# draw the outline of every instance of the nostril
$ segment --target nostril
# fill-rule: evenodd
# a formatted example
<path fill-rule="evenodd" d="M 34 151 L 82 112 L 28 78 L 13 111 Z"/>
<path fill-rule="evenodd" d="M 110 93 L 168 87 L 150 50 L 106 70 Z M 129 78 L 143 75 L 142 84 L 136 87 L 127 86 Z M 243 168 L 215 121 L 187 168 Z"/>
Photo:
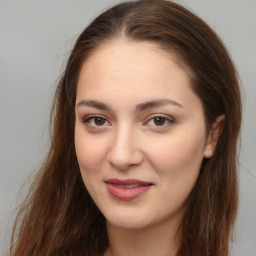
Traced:
<path fill-rule="evenodd" d="M 125 151 L 120 151 L 118 152 L 110 152 L 108 156 L 108 161 L 110 165 L 116 168 L 121 170 L 125 170 L 134 166 L 136 166 L 142 163 L 143 159 L 143 155 L 141 152 L 137 151 L 127 152 L 129 151 L 123 152 Z"/>
<path fill-rule="evenodd" d="M 116 168 L 121 170 L 125 170 L 137 165 L 141 164 L 143 160 L 143 154 L 140 148 L 139 138 L 138 135 L 131 125 L 126 123 L 122 123 L 113 135 L 112 140 L 112 144 L 108 152 L 107 159 L 110 165 Z"/>

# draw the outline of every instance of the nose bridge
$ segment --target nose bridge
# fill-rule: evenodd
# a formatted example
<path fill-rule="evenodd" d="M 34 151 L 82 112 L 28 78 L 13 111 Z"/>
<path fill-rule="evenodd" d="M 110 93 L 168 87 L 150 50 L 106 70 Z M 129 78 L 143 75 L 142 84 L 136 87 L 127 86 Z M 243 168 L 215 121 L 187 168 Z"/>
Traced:
<path fill-rule="evenodd" d="M 126 124 L 123 124 L 116 128 L 116 129 L 114 133 L 113 140 L 109 151 L 108 158 L 109 163 L 113 166 L 118 169 L 126 169 L 132 166 L 137 165 L 141 163 L 143 159 L 143 155 L 141 150 L 140 148 L 139 139 L 139 135 L 135 128 L 130 125 Z"/>

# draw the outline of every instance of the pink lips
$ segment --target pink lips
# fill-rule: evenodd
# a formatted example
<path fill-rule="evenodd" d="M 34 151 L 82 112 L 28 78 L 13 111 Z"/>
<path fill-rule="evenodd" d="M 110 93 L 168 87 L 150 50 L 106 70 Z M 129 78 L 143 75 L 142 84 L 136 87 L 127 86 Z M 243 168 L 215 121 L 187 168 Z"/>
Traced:
<path fill-rule="evenodd" d="M 127 180 L 111 179 L 110 179 L 106 181 L 107 188 L 111 195 L 118 199 L 123 200 L 129 200 L 133 199 L 137 197 L 148 190 L 151 187 L 152 183 L 150 183 L 138 180 L 131 179 Z"/>

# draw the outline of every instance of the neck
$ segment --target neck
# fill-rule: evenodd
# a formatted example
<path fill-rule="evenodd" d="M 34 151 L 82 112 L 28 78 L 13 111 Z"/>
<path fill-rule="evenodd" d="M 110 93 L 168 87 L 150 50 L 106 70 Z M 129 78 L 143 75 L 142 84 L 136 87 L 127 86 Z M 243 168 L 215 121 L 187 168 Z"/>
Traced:
<path fill-rule="evenodd" d="M 107 222 L 107 229 L 109 240 L 109 247 L 104 256 L 131 256 L 129 255 L 138 256 L 156 256 L 154 255 L 163 256 L 176 256 L 178 251 L 180 234 L 179 236 L 178 229 L 181 222 L 177 222 L 168 223 L 164 222 L 155 226 L 148 227 L 141 229 L 127 229 L 116 227 Z"/>

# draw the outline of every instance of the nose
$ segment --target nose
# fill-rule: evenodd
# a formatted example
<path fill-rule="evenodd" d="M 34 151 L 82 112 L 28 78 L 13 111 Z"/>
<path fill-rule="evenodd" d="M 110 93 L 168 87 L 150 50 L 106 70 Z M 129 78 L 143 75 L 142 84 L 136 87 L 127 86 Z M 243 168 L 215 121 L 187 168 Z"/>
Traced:
<path fill-rule="evenodd" d="M 110 164 L 111 165 L 115 168 L 121 170 L 126 170 L 131 168 L 132 167 L 139 165 L 143 162 L 143 153 L 140 147 L 140 140 L 139 136 L 135 131 L 130 128 L 126 127 L 120 127 L 120 129 L 115 133 L 114 138 L 111 145 L 109 150 L 107 159 Z"/>

